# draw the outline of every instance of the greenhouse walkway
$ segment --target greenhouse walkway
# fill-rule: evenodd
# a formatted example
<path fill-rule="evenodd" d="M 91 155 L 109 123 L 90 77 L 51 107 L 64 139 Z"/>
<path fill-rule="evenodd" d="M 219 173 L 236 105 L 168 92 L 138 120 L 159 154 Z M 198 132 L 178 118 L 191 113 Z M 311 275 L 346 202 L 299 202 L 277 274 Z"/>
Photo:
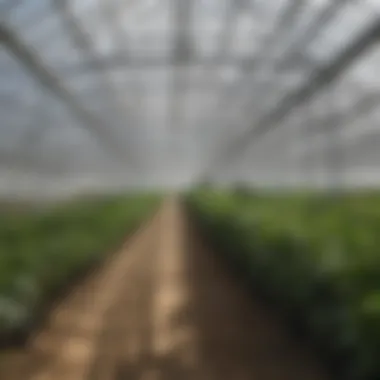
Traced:
<path fill-rule="evenodd" d="M 171 199 L 167 201 L 151 221 L 141 228 L 108 263 L 77 287 L 52 313 L 48 322 L 28 343 L 27 352 L 21 357 L 9 359 L 6 364 L 7 369 L 1 375 L 1 380 L 165 380 L 197 379 L 214 380 L 309 380 L 329 379 L 305 347 L 298 346 L 283 327 L 233 280 L 203 244 L 188 220 L 179 202 Z"/>

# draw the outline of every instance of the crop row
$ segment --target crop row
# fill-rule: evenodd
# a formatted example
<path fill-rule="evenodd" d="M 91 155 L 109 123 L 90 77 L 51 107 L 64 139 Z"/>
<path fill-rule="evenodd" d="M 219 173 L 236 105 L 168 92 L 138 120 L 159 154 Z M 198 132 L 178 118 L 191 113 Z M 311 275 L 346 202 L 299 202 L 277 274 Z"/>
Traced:
<path fill-rule="evenodd" d="M 131 195 L 89 200 L 79 200 L 57 206 L 50 210 L 33 209 L 23 212 L 19 210 L 15 212 L 7 209 L 0 214 L 0 340 L 4 341 L 12 335 L 27 332 L 34 323 L 45 303 L 60 289 L 66 285 L 78 274 L 90 266 L 97 263 L 144 219 L 157 203 L 157 197 L 149 195 Z"/>
<path fill-rule="evenodd" d="M 202 190 L 189 195 L 187 204 L 198 223 L 218 251 L 223 253 L 230 263 L 247 282 L 248 286 L 255 291 L 260 290 L 282 315 L 303 331 L 334 367 L 335 373 L 345 380 L 353 379 L 370 380 L 380 379 L 380 196 L 375 194 L 348 194 L 341 198 L 301 195 L 266 195 Z"/>

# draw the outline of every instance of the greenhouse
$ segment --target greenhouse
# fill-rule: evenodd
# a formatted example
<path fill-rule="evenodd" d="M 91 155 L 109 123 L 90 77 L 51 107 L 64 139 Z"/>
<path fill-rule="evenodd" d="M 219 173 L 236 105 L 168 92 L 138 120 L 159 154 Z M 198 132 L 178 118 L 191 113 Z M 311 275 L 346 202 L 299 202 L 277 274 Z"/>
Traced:
<path fill-rule="evenodd" d="M 186 379 L 233 380 L 380 380 L 380 2 L 369 0 L 0 0 L 0 274 L 0 380 L 175 380 Z"/>

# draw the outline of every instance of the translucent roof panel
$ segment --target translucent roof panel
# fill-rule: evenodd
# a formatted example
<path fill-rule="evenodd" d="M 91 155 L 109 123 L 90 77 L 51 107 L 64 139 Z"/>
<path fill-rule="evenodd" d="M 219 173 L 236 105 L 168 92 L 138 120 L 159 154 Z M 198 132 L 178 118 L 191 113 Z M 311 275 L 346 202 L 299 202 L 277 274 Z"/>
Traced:
<path fill-rule="evenodd" d="M 120 0 L 0 0 L 2 29 L 6 36 L 0 56 L 0 101 L 1 119 L 0 154 L 8 171 L 12 161 L 20 169 L 25 164 L 25 171 L 53 175 L 55 170 L 74 176 L 84 173 L 109 174 L 111 170 L 136 181 L 167 181 L 176 177 L 184 181 L 206 172 L 211 175 L 235 172 L 253 182 L 258 178 L 278 178 L 282 175 L 300 179 L 300 164 L 305 156 L 317 159 L 335 146 L 346 154 L 345 173 L 354 173 L 365 165 L 380 171 L 377 152 L 379 115 L 376 111 L 380 87 L 380 49 L 366 33 L 380 23 L 380 8 L 377 1 L 321 0 L 306 1 L 296 0 L 131 0 L 127 2 Z M 224 152 L 235 151 L 232 157 L 227 157 L 228 164 L 224 165 Z M 258 134 L 251 132 L 258 127 L 272 131 Z M 245 140 L 243 149 L 233 147 L 238 140 Z M 347 55 L 354 43 L 357 49 Z M 329 140 L 336 139 L 332 148 Z"/>

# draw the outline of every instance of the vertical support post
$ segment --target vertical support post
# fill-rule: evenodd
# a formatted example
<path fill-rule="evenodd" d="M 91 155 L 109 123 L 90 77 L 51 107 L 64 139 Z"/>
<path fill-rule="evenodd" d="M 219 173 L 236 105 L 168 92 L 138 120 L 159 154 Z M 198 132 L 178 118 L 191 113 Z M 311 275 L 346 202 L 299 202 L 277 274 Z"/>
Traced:
<path fill-rule="evenodd" d="M 190 3 L 194 2 L 194 0 L 175 0 L 171 2 L 173 22 L 173 50 L 171 66 L 172 71 L 171 96 L 171 100 L 172 104 L 170 112 L 170 125 L 173 132 L 181 129 L 181 116 L 183 116 L 183 104 L 182 104 L 186 88 L 185 84 L 187 78 L 183 75 L 191 58 L 194 54 L 194 50 L 192 44 L 190 35 L 191 13 L 192 7 Z"/>

